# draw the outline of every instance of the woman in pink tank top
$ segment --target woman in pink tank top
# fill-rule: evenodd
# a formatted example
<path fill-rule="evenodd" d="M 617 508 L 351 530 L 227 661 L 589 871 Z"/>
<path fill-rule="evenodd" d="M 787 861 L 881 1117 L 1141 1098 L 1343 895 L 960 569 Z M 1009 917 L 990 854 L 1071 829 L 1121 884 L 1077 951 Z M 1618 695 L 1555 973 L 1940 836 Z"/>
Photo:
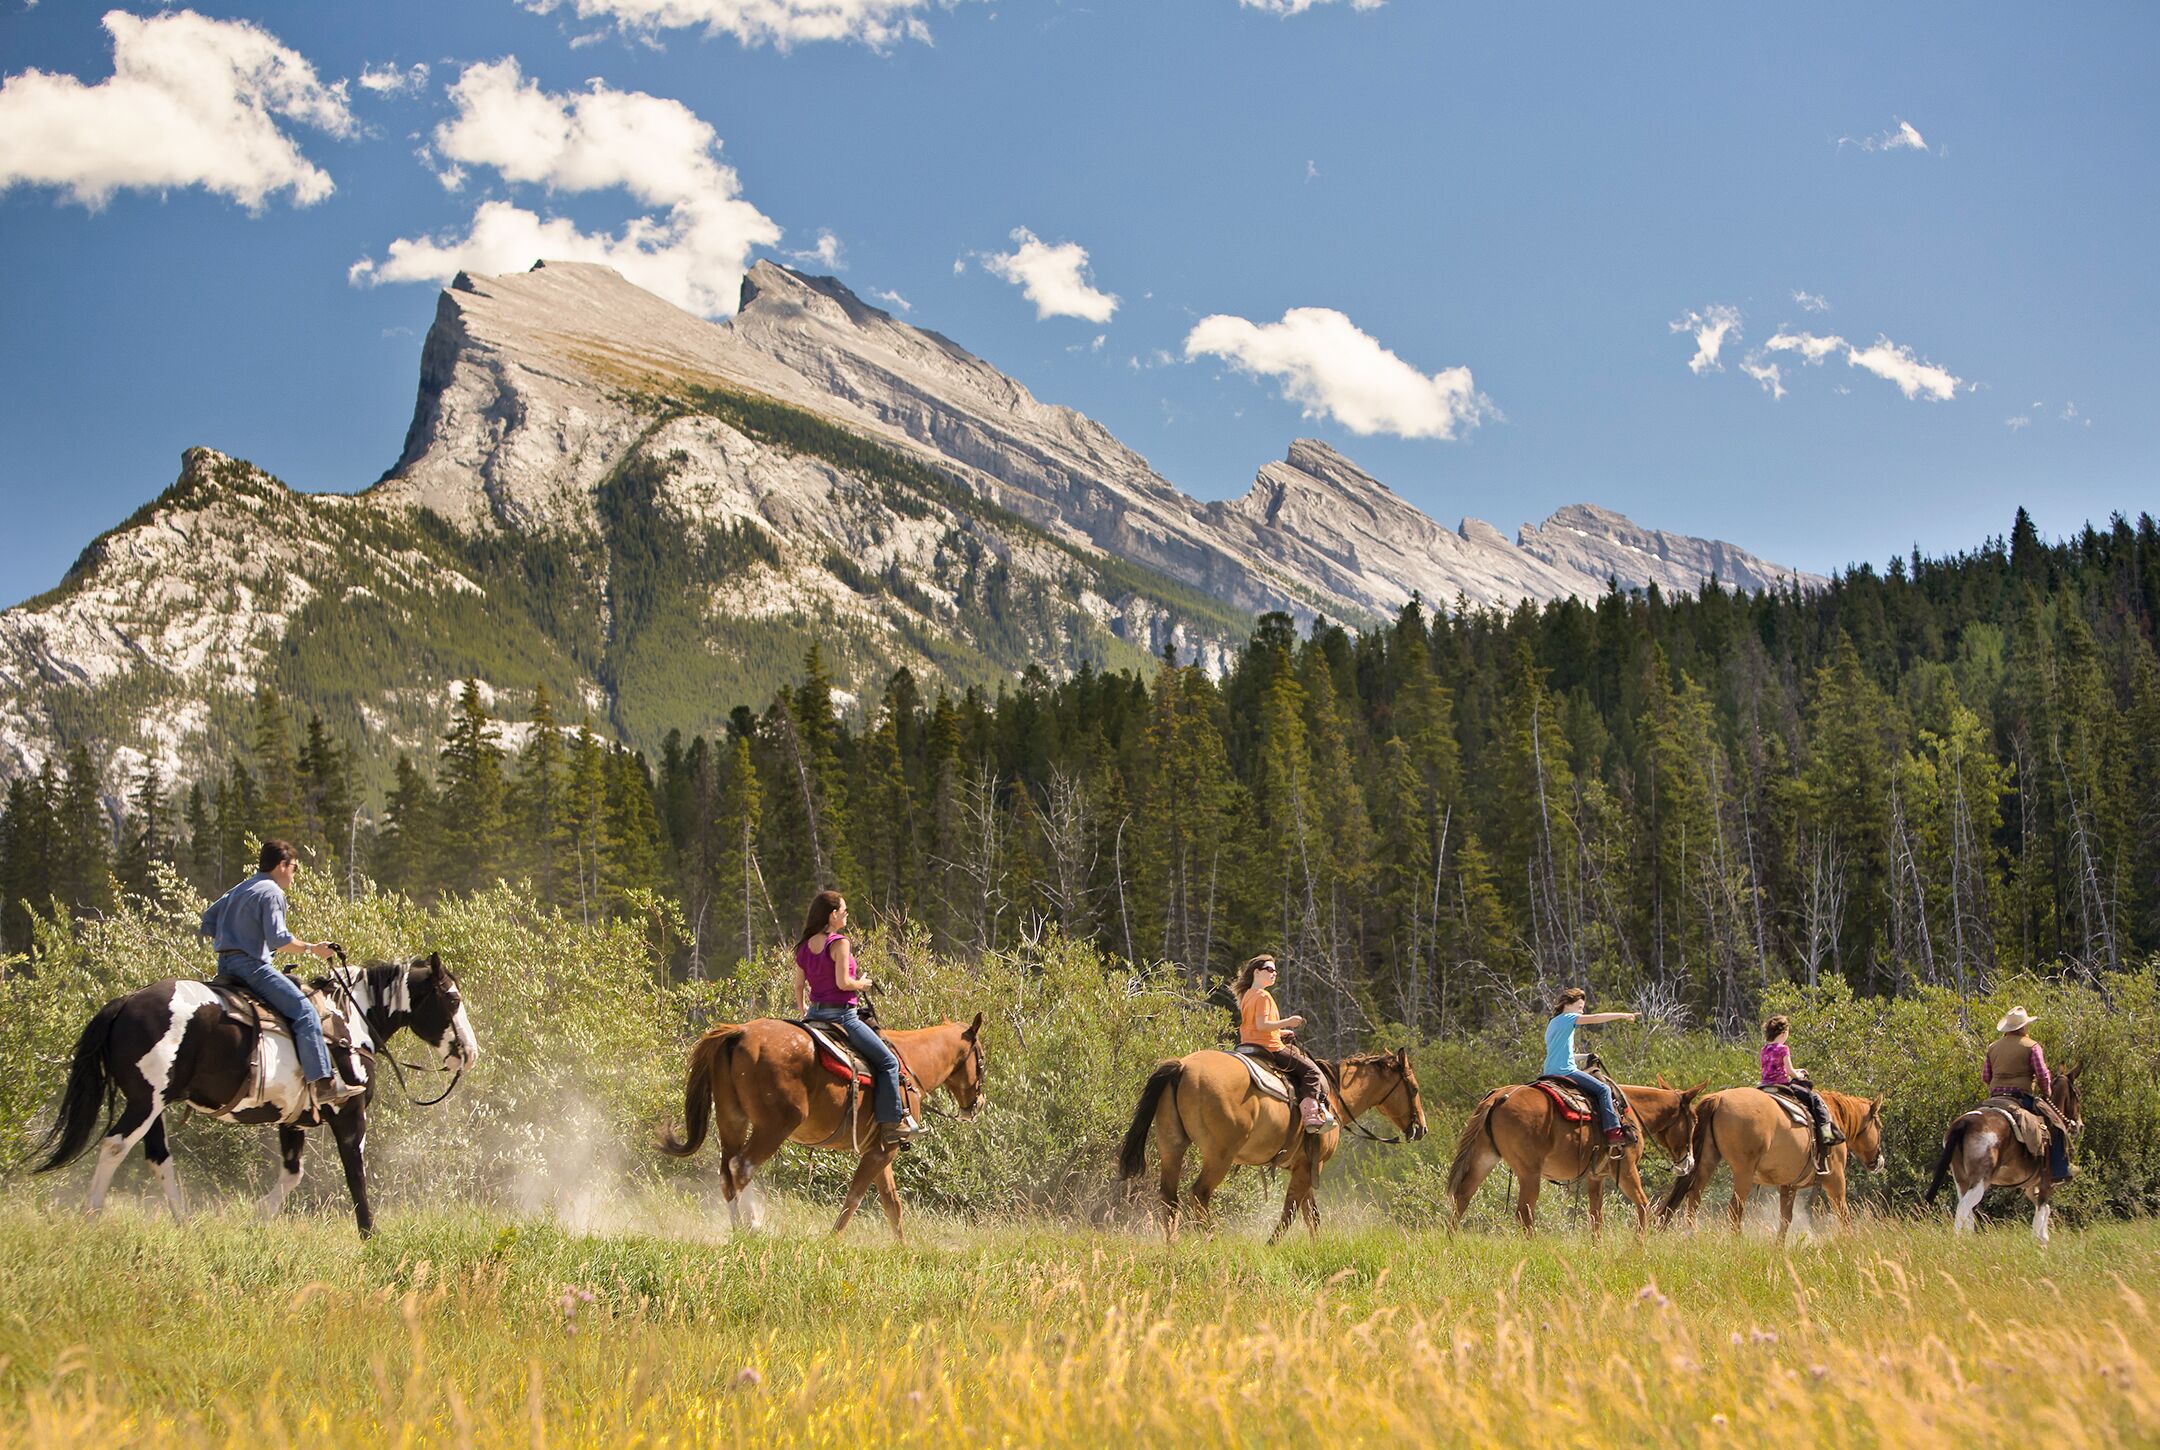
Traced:
<path fill-rule="evenodd" d="M 808 1020 L 837 1024 L 872 1072 L 875 1084 L 874 1109 L 881 1147 L 904 1148 L 921 1129 L 905 1111 L 900 1083 L 898 1056 L 881 1035 L 858 1015 L 859 992 L 871 985 L 869 978 L 858 975 L 850 941 L 846 938 L 847 908 L 841 893 L 827 889 L 813 898 L 794 954 L 797 971 L 795 990 L 796 1008 Z"/>

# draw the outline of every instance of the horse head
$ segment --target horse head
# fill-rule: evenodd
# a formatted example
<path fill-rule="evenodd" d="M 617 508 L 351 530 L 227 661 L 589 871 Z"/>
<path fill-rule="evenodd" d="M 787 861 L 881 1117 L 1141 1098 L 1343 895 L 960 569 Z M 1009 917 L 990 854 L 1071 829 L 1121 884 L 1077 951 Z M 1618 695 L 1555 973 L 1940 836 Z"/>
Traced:
<path fill-rule="evenodd" d="M 1399 1071 L 1403 1091 L 1400 1115 L 1395 1111 L 1396 1095 L 1392 1093 L 1378 1105 L 1409 1141 L 1421 1140 L 1427 1135 L 1428 1125 L 1422 1103 L 1421 1090 L 1406 1047 L 1397 1049 L 1393 1056 L 1394 1067 Z"/>
<path fill-rule="evenodd" d="M 959 1031 L 961 1050 L 956 1064 L 944 1081 L 944 1085 L 951 1091 L 964 1117 L 973 1118 L 986 1100 L 986 1064 L 980 1036 L 984 1015 L 978 1011 L 970 1023 Z"/>
<path fill-rule="evenodd" d="M 400 1028 L 407 1028 L 443 1056 L 446 1068 L 459 1072 L 477 1062 L 479 1051 L 457 981 L 435 952 L 425 957 L 368 968 L 369 991 L 376 1005 L 369 1012 L 371 1019 L 381 1013 L 380 1034 L 384 1039 Z"/>
<path fill-rule="evenodd" d="M 1887 1093 L 1866 1101 L 1866 1109 L 1857 1126 L 1846 1130 L 1850 1157 L 1871 1172 L 1883 1171 L 1885 1164 L 1882 1107 L 1887 1098 Z"/>
<path fill-rule="evenodd" d="M 1674 1108 L 1652 1131 L 1659 1144 L 1676 1165 L 1677 1174 L 1684 1179 L 1694 1168 L 1693 1146 L 1697 1121 L 1697 1100 L 1707 1082 L 1703 1081 L 1685 1089 L 1670 1087 L 1661 1074 L 1657 1081 L 1657 1087 L 1675 1093 Z"/>

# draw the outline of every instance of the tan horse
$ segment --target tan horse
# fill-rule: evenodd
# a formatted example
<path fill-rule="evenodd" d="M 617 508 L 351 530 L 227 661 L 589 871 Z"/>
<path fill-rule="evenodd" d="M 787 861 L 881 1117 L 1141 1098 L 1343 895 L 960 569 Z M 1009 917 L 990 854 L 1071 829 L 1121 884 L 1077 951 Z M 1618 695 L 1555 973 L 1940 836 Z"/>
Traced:
<path fill-rule="evenodd" d="M 1281 1218 L 1268 1242 L 1277 1241 L 1301 1211 L 1310 1233 L 1317 1235 L 1320 1219 L 1315 1193 L 1317 1178 L 1340 1144 L 1343 1123 L 1371 1137 L 1356 1119 L 1376 1109 L 1411 1141 L 1422 1138 L 1427 1130 L 1419 1086 L 1405 1050 L 1321 1062 L 1338 1125 L 1318 1135 L 1304 1134 L 1292 1106 L 1257 1093 L 1246 1067 L 1232 1052 L 1204 1050 L 1160 1063 L 1147 1080 L 1120 1152 L 1119 1178 L 1128 1181 L 1144 1170 L 1147 1142 L 1152 1132 L 1160 1161 L 1160 1192 L 1166 1237 L 1174 1242 L 1180 1218 L 1179 1182 L 1186 1150 L 1198 1146 L 1202 1164 L 1190 1191 L 1203 1215 L 1209 1215 L 1212 1193 L 1234 1168 L 1283 1162 L 1290 1172 Z"/>
<path fill-rule="evenodd" d="M 686 1137 L 662 1137 L 660 1150 L 684 1158 L 701 1148 L 711 1122 L 717 1129 L 722 1151 L 723 1187 L 733 1225 L 742 1225 L 740 1200 L 749 1188 L 755 1170 L 791 1141 L 813 1148 L 855 1153 L 859 1160 L 832 1232 L 844 1231 L 867 1190 L 875 1184 L 894 1235 L 903 1241 L 901 1207 L 891 1165 L 897 1150 L 878 1147 L 871 1087 L 858 1088 L 852 1122 L 848 1117 L 848 1086 L 817 1063 L 808 1034 L 791 1022 L 763 1018 L 746 1024 L 724 1024 L 707 1031 L 691 1048 L 685 1092 Z M 972 1021 L 887 1033 L 907 1072 L 921 1096 L 947 1089 L 970 1118 L 984 1101 L 985 1062 L 979 1035 L 983 1019 L 979 1012 Z M 920 1097 L 909 1091 L 909 1108 L 920 1112 Z"/>
<path fill-rule="evenodd" d="M 1517 1181 L 1516 1216 L 1526 1237 L 1532 1232 L 1535 1206 L 1545 1182 L 1585 1183 L 1593 1237 L 1602 1231 L 1604 1181 L 1610 1177 L 1636 1208 L 1639 1236 L 1648 1232 L 1648 1196 L 1639 1173 L 1643 1141 L 1630 1143 L 1616 1156 L 1595 1130 L 1593 1122 L 1566 1122 L 1545 1092 L 1530 1085 L 1511 1085 L 1490 1091 L 1473 1112 L 1459 1138 L 1446 1183 L 1453 1207 L 1453 1227 L 1459 1227 L 1472 1197 L 1494 1167 L 1505 1161 Z M 1628 1104 L 1627 1118 L 1636 1124 L 1643 1138 L 1655 1140 L 1686 1174 L 1695 1130 L 1694 1100 L 1702 1085 L 1680 1091 L 1661 1084 L 1654 1086 L 1620 1085 Z"/>
<path fill-rule="evenodd" d="M 1728 1211 L 1731 1228 L 1738 1233 L 1753 1186 L 1775 1186 L 1780 1192 L 1780 1241 L 1788 1234 L 1797 1195 L 1809 1187 L 1818 1188 L 1846 1227 L 1852 1223 L 1846 1195 L 1848 1161 L 1855 1160 L 1872 1172 L 1883 1165 L 1882 1095 L 1872 1099 L 1827 1091 L 1820 1092 L 1846 1142 L 1835 1145 L 1826 1156 L 1830 1172 L 1818 1178 L 1813 1169 L 1813 1127 L 1795 1124 L 1772 1095 L 1758 1087 L 1740 1087 L 1711 1094 L 1699 1102 L 1691 1171 L 1678 1176 L 1659 1210 L 1661 1221 L 1668 1221 L 1684 1201 L 1691 1225 L 1695 1220 L 1702 1195 L 1721 1162 L 1731 1164 L 1734 1188 Z"/>
<path fill-rule="evenodd" d="M 2048 1174 L 2045 1157 L 2036 1158 L 2019 1143 L 2011 1126 L 1996 1112 L 1977 1108 L 1961 1115 L 1951 1124 L 1926 1199 L 1932 1204 L 1948 1176 L 1954 1177 L 1959 1191 L 1953 1231 L 1977 1231 L 1975 1211 L 1990 1186 L 2020 1189 L 2035 1206 L 2032 1232 L 2040 1244 L 2049 1242 L 2052 1194 L 2058 1186 Z M 2071 1128 L 2073 1137 L 2082 1130 L 2080 1090 L 2081 1064 L 2054 1075 L 2051 1101 Z"/>

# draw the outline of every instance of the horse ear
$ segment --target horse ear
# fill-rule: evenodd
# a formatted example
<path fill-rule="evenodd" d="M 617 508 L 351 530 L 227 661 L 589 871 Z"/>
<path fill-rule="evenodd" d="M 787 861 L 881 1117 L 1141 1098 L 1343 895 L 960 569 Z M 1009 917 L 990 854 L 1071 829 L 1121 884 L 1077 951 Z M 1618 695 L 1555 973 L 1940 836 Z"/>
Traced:
<path fill-rule="evenodd" d="M 1889 1095 L 1888 1091 L 1877 1096 L 1870 1101 L 1868 1117 L 1872 1119 L 1878 1116 L 1884 1103 Z"/>
<path fill-rule="evenodd" d="M 1402 1046 L 1397 1049 L 1394 1055 L 1397 1063 L 1401 1066 L 1408 1067 L 1409 1057 L 1407 1046 Z"/>
<path fill-rule="evenodd" d="M 1655 1079 L 1655 1086 L 1661 1089 L 1668 1089 L 1672 1087 L 1663 1074 L 1659 1072 Z"/>
<path fill-rule="evenodd" d="M 1692 1098 L 1700 1094 L 1707 1085 L 1707 1079 L 1700 1081 L 1686 1090 L 1685 1096 Z"/>
<path fill-rule="evenodd" d="M 431 951 L 426 959 L 429 967 L 439 971 L 442 965 L 439 956 L 439 952 Z"/>
<path fill-rule="evenodd" d="M 965 1038 L 972 1041 L 977 1037 L 983 1022 L 983 1016 L 982 1012 L 977 1012 L 969 1025 L 962 1034 Z"/>

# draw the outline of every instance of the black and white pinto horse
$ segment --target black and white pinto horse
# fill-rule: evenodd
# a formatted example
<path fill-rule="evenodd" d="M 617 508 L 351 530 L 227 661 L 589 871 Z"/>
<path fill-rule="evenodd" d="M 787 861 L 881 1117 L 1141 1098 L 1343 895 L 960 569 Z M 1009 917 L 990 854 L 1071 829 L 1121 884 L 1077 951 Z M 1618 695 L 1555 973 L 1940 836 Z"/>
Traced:
<path fill-rule="evenodd" d="M 35 1172 L 57 1169 L 83 1154 L 115 1089 L 122 1102 L 106 1123 L 89 1193 L 89 1213 L 101 1211 L 115 1170 L 138 1140 L 158 1175 L 176 1219 L 188 1211 L 164 1132 L 163 1110 L 181 1102 L 225 1122 L 278 1125 L 281 1172 L 258 1208 L 265 1218 L 278 1212 L 300 1178 L 307 1129 L 327 1122 L 338 1147 L 362 1236 L 373 1231 L 364 1170 L 367 1105 L 374 1087 L 324 1110 L 299 1112 L 306 1091 L 291 1036 L 253 1030 L 230 1021 L 217 994 L 205 982 L 167 979 L 112 1001 L 96 1014 L 80 1035 L 60 1109 L 39 1150 L 48 1153 Z M 378 1054 L 392 1035 L 407 1028 L 443 1056 L 445 1068 L 460 1073 L 478 1060 L 478 1047 L 454 977 L 434 953 L 412 961 L 348 967 L 314 981 L 340 1009 L 357 1054 Z M 259 1077 L 247 1043 L 255 1036 L 262 1059 Z"/>

